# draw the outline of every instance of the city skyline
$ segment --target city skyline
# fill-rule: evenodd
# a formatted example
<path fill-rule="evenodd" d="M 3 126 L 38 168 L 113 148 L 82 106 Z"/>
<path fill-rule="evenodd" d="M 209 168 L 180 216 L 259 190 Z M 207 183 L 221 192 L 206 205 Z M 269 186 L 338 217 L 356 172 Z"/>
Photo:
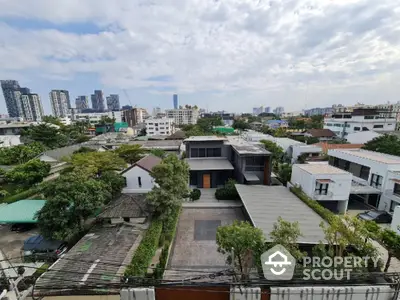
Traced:
<path fill-rule="evenodd" d="M 17 79 L 34 90 L 42 99 L 46 114 L 51 110 L 46 96 L 50 90 L 62 88 L 71 92 L 71 100 L 80 95 L 90 95 L 93 89 L 101 89 L 106 94 L 120 94 L 121 105 L 130 104 L 125 95 L 125 90 L 134 105 L 149 109 L 153 107 L 171 108 L 171 94 L 179 94 L 181 104 L 197 105 L 210 111 L 227 110 L 234 112 L 251 111 L 252 107 L 263 105 L 274 107 L 279 105 L 291 110 L 329 106 L 337 102 L 348 106 L 359 101 L 368 104 L 398 101 L 397 83 L 400 78 L 400 71 L 398 67 L 400 42 L 396 33 L 400 25 L 398 15 L 400 3 L 396 1 L 323 0 L 310 4 L 306 0 L 284 1 L 240 1 L 205 1 L 198 5 L 189 0 L 183 4 L 176 2 L 140 3 L 136 1 L 88 2 L 78 4 L 77 0 L 62 0 L 56 1 L 42 0 L 40 6 L 28 1 L 22 5 L 14 5 L 12 1 L 4 2 L 0 14 L 0 41 L 2 45 L 0 59 L 0 79 Z M 0 112 L 6 112 L 3 96 L 0 94 Z M 185 17 L 183 22 L 177 15 Z"/>

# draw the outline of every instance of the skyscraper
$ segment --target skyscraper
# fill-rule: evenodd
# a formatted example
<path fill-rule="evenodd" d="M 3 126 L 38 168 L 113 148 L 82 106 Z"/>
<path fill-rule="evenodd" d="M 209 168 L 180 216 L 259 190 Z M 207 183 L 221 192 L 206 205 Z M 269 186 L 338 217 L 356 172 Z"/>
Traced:
<path fill-rule="evenodd" d="M 78 96 L 75 101 L 75 105 L 77 110 L 81 111 L 82 110 L 87 109 L 89 108 L 88 97 L 86 96 Z"/>
<path fill-rule="evenodd" d="M 107 107 L 109 111 L 119 111 L 120 109 L 119 95 L 117 94 L 110 94 L 107 98 L 106 96 L 107 106 Z"/>
<path fill-rule="evenodd" d="M 9 116 L 12 117 L 20 117 L 27 121 L 41 121 L 44 114 L 42 104 L 40 98 L 38 94 L 31 93 L 29 88 L 24 87 L 22 88 L 19 86 L 18 81 L 12 80 L 2 80 L 1 84 Z"/>
<path fill-rule="evenodd" d="M 98 112 L 103 112 L 105 108 L 104 102 L 104 98 L 102 90 L 96 90 L 95 89 L 94 94 L 91 95 L 92 109 Z"/>
<path fill-rule="evenodd" d="M 20 87 L 18 81 L 14 80 L 1 80 L 1 85 L 7 108 L 8 113 L 10 117 L 20 117 L 20 111 L 18 108 L 18 93 L 14 93 L 20 90 Z"/>
<path fill-rule="evenodd" d="M 174 109 L 178 109 L 178 96 L 179 95 L 175 94 L 173 96 L 173 105 Z"/>
<path fill-rule="evenodd" d="M 265 107 L 265 113 L 271 113 L 271 107 Z"/>
<path fill-rule="evenodd" d="M 49 94 L 52 110 L 54 116 L 57 117 L 66 117 L 69 112 L 70 103 L 69 102 L 69 92 L 65 90 L 52 90 Z"/>

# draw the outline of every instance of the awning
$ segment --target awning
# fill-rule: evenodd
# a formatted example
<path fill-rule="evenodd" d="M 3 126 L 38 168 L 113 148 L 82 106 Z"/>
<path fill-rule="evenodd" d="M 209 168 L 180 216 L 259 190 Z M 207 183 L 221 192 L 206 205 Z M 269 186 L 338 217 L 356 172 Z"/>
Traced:
<path fill-rule="evenodd" d="M 391 178 L 393 179 L 390 179 L 396 183 L 400 184 L 400 179 Z"/>
<path fill-rule="evenodd" d="M 232 164 L 226 159 L 213 159 L 209 158 L 201 159 L 194 158 L 196 159 L 186 159 L 186 161 L 189 165 L 190 169 L 190 171 L 200 171 L 219 170 L 234 170 L 234 168 Z"/>
<path fill-rule="evenodd" d="M 245 171 L 244 176 L 246 180 L 246 181 L 251 182 L 259 182 L 260 180 L 257 175 L 256 175 L 253 173 L 246 172 Z"/>
<path fill-rule="evenodd" d="M 381 191 L 377 189 L 370 186 L 358 185 L 352 185 L 351 187 L 350 194 L 380 194 L 381 192 Z"/>
<path fill-rule="evenodd" d="M 22 200 L 0 207 L 0 223 L 6 223 L 10 224 L 19 223 L 37 223 L 36 215 L 38 211 L 42 209 L 46 202 L 46 200 Z"/>
<path fill-rule="evenodd" d="M 330 183 L 335 182 L 333 180 L 329 179 L 317 179 L 315 180 L 319 183 L 325 184 L 323 183 Z"/>

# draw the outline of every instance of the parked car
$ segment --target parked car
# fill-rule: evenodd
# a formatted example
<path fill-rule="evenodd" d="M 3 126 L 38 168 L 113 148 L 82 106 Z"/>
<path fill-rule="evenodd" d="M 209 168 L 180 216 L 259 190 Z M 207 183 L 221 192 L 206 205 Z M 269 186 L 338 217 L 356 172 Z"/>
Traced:
<path fill-rule="evenodd" d="M 377 223 L 391 223 L 392 219 L 392 217 L 389 213 L 385 211 L 371 210 L 372 211 L 367 211 L 358 215 L 358 218 L 362 220 L 366 220 L 374 221 Z"/>
<path fill-rule="evenodd" d="M 32 236 L 25 240 L 23 246 L 21 250 L 22 258 L 24 262 L 33 261 L 55 261 L 63 254 L 68 250 L 67 243 L 62 241 L 54 240 L 49 240 L 40 235 Z"/>
<path fill-rule="evenodd" d="M 16 223 L 18 224 L 13 224 L 11 227 L 11 231 L 20 232 L 25 232 L 30 230 L 34 228 L 35 226 L 34 224 L 28 223 Z"/>

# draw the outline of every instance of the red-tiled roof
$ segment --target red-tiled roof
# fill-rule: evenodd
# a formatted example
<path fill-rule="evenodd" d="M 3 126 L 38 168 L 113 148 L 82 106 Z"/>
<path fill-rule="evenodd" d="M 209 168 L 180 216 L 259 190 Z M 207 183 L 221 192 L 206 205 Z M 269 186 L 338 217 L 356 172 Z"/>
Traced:
<path fill-rule="evenodd" d="M 314 137 L 318 137 L 316 138 L 323 137 L 334 137 L 337 135 L 334 132 L 329 129 L 311 129 L 307 130 L 307 133 L 313 136 Z"/>

